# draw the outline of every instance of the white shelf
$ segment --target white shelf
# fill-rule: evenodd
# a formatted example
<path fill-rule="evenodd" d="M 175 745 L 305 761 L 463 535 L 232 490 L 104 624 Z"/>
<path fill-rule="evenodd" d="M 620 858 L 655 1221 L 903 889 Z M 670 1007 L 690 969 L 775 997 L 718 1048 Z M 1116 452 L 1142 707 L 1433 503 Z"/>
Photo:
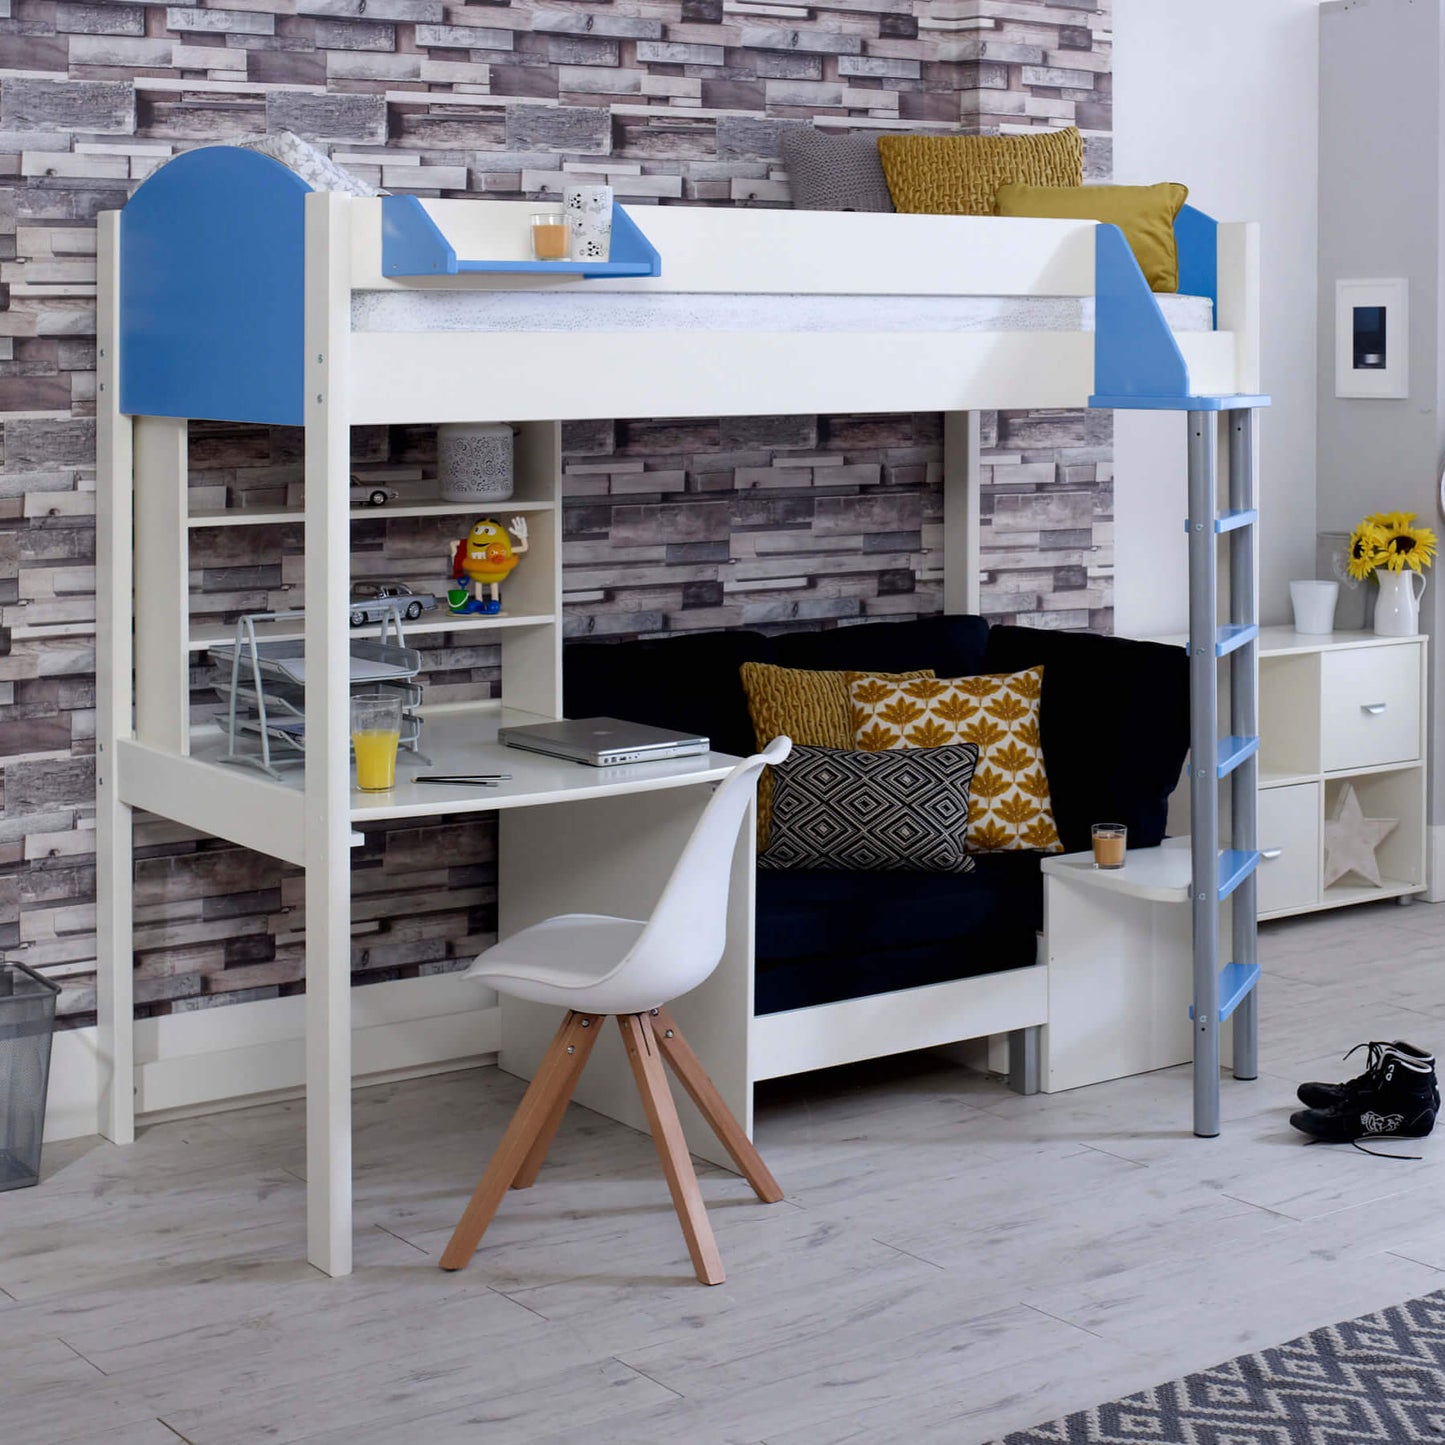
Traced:
<path fill-rule="evenodd" d="M 1319 776 L 1326 782 L 1346 781 L 1352 778 L 1376 776 L 1424 769 L 1426 765 L 1423 759 L 1410 759 L 1401 761 L 1372 765 L 1346 768 L 1323 773 Z"/>
<path fill-rule="evenodd" d="M 553 510 L 556 505 L 554 501 L 527 501 L 511 500 L 493 503 L 435 501 L 409 502 L 403 499 L 381 506 L 356 506 L 351 508 L 350 517 L 352 522 L 416 517 L 481 514 L 486 512 L 533 513 Z M 187 523 L 190 528 L 271 525 L 303 522 L 304 507 L 285 507 L 266 509 L 223 508 L 217 509 L 197 509 L 190 512 Z"/>
<path fill-rule="evenodd" d="M 1367 630 L 1334 632 L 1330 634 L 1302 634 L 1290 626 L 1271 626 L 1260 629 L 1258 655 L 1263 658 L 1380 646 L 1422 644 L 1426 641 L 1423 633 L 1408 638 L 1383 636 Z"/>
<path fill-rule="evenodd" d="M 439 608 L 435 614 L 426 614 L 414 621 L 404 621 L 403 626 L 408 646 L 418 637 L 433 634 L 489 631 L 546 625 L 558 620 L 551 614 L 510 614 L 454 616 Z M 196 652 L 218 644 L 234 642 L 236 634 L 235 624 L 202 624 L 191 628 L 189 649 Z M 291 641 L 304 639 L 304 631 L 298 627 L 279 624 L 271 627 L 263 625 L 256 627 L 257 639 L 263 641 Z M 348 629 L 351 635 L 357 637 L 376 637 L 381 631 L 378 623 Z"/>
<path fill-rule="evenodd" d="M 1426 885 L 1422 883 L 1411 883 L 1383 877 L 1381 887 L 1377 888 L 1367 884 L 1350 885 L 1338 884 L 1324 890 L 1318 901 L 1306 906 L 1260 913 L 1261 922 L 1375 901 L 1385 901 L 1424 892 Z"/>
<path fill-rule="evenodd" d="M 1320 775 L 1310 772 L 1300 772 L 1260 767 L 1258 774 L 1258 788 L 1265 789 L 1284 787 L 1316 781 Z"/>

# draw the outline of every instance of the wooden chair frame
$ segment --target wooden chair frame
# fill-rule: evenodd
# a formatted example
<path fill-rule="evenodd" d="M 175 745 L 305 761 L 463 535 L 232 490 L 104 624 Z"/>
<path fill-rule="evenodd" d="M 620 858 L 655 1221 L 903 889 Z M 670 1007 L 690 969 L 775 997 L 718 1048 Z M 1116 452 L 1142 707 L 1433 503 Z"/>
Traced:
<path fill-rule="evenodd" d="M 702 1284 L 722 1284 L 725 1274 L 663 1065 L 667 1062 L 760 1200 L 770 1204 L 782 1200 L 783 1192 L 665 1008 L 616 1018 L 697 1278 Z M 463 1269 L 470 1261 L 509 1188 L 528 1188 L 535 1182 L 606 1016 L 568 1011 L 440 1259 L 442 1270 Z"/>

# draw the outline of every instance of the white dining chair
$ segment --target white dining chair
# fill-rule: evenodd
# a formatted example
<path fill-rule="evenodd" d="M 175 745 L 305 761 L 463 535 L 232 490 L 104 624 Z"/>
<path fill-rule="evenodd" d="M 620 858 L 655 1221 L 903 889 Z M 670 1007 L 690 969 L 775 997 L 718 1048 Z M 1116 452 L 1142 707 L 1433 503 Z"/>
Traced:
<path fill-rule="evenodd" d="M 442 1256 L 441 1269 L 458 1271 L 469 1263 L 508 1189 L 530 1187 L 537 1177 L 606 1015 L 616 1017 L 695 1271 L 702 1284 L 721 1284 L 726 1277 L 661 1061 L 666 1060 L 759 1198 L 768 1204 L 783 1199 L 783 1192 L 673 1021 L 666 1004 L 700 985 L 715 970 L 723 954 L 732 853 L 764 766 L 784 761 L 793 746 L 787 737 L 779 737 L 731 770 L 709 801 L 680 856 L 649 921 L 588 914 L 561 915 L 522 930 L 479 956 L 467 975 L 507 995 L 566 1008 L 566 1014 Z"/>

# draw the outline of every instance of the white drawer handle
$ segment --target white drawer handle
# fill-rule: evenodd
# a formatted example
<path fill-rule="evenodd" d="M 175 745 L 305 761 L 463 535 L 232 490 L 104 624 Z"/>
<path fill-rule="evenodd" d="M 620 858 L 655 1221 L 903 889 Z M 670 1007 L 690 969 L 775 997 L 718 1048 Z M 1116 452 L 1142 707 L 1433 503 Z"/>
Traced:
<path fill-rule="evenodd" d="M 1383 714 L 1386 710 L 1387 704 L 1382 702 L 1377 703 L 1361 705 L 1361 710 L 1369 715 L 1376 716 Z"/>
<path fill-rule="evenodd" d="M 1265 861 L 1272 861 L 1277 859 L 1282 855 L 1283 847 L 1261 849 L 1261 858 Z"/>

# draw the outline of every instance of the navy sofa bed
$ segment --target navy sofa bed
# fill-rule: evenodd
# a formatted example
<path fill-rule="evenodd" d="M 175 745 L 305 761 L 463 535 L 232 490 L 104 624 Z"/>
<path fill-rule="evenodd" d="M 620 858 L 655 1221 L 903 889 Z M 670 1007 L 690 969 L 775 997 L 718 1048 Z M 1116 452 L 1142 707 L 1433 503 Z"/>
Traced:
<path fill-rule="evenodd" d="M 1040 731 L 1056 821 L 1066 852 L 1087 849 L 1091 824 L 1104 820 L 1128 824 L 1130 847 L 1155 846 L 1164 836 L 1168 798 L 1180 776 L 1188 744 L 1188 663 L 1183 649 L 1110 637 L 991 625 L 977 616 L 937 616 L 906 622 L 865 624 L 772 636 L 750 631 L 730 631 L 621 642 L 577 642 L 564 650 L 564 703 L 568 717 L 609 716 L 707 734 L 716 750 L 743 756 L 757 750 L 738 669 L 747 660 L 793 667 L 898 672 L 931 667 L 939 678 L 1010 672 L 1044 665 Z M 756 916 L 756 1012 L 765 1014 L 1032 965 L 1042 918 L 1043 887 L 1038 853 L 980 854 L 972 874 L 759 869 Z"/>

